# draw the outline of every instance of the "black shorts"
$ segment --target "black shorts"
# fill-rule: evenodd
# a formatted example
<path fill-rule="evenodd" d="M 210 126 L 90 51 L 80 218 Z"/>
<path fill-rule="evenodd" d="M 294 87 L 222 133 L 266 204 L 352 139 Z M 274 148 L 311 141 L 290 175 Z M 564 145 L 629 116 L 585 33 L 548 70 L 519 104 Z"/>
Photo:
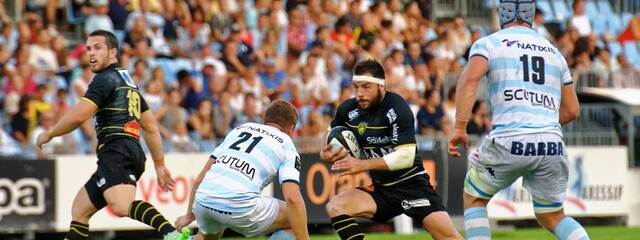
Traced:
<path fill-rule="evenodd" d="M 98 166 L 96 171 L 85 184 L 85 188 L 88 193 L 89 197 L 96 209 L 100 209 L 106 206 L 107 204 L 103 194 L 106 189 L 119 184 L 130 184 L 136 186 L 136 183 L 144 171 L 145 163 L 145 155 L 139 143 L 135 140 L 127 137 L 114 140 L 105 144 L 97 153 L 98 160 L 97 164 Z"/>
<path fill-rule="evenodd" d="M 429 182 L 426 174 L 417 176 L 391 186 L 384 186 L 375 183 L 367 187 L 358 188 L 370 194 L 376 203 L 376 211 L 372 219 L 374 221 L 384 223 L 388 222 L 390 219 L 403 213 L 409 216 L 415 221 L 422 222 L 425 217 L 434 212 L 442 211 L 446 211 L 441 199 L 437 194 Z"/>

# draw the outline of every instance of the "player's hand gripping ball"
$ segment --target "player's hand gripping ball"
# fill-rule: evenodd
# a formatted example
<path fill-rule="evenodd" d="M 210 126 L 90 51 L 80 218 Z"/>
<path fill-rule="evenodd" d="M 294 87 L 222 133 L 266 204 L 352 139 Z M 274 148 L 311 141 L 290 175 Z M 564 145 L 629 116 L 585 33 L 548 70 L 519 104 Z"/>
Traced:
<path fill-rule="evenodd" d="M 340 146 L 345 148 L 353 158 L 360 158 L 361 149 L 360 148 L 357 141 L 356 136 L 349 128 L 342 126 L 337 126 L 332 128 L 327 135 L 327 145 L 331 145 L 334 150 Z"/>

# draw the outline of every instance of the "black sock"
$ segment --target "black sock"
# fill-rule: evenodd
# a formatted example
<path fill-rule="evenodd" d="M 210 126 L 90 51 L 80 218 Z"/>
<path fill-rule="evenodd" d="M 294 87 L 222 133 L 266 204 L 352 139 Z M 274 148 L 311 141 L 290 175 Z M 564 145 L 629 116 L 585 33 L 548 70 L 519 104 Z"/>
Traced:
<path fill-rule="evenodd" d="M 342 240 L 361 240 L 365 238 L 365 236 L 361 229 L 360 229 L 358 224 L 353 217 L 346 215 L 340 215 L 330 219 L 331 220 L 333 227 L 336 231 Z"/>
<path fill-rule="evenodd" d="M 70 225 L 70 229 L 65 236 L 64 240 L 88 240 L 89 232 L 89 226 L 88 224 L 84 224 L 76 221 L 72 221 Z"/>
<path fill-rule="evenodd" d="M 153 227 L 159 232 L 164 235 L 165 235 L 175 230 L 175 228 L 165 219 L 163 215 L 156 210 L 150 203 L 138 200 L 135 200 L 129 207 L 129 217 L 133 219 L 146 224 Z"/>

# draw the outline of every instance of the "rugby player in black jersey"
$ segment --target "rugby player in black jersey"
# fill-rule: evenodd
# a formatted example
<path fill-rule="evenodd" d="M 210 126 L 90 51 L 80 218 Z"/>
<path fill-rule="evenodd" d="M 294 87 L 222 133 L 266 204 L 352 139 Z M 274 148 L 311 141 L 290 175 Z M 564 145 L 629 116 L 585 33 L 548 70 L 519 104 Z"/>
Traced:
<path fill-rule="evenodd" d="M 189 235 L 187 227 L 180 233 L 149 203 L 135 199 L 136 183 L 144 170 L 146 158 L 139 141 L 141 127 L 144 132 L 144 138 L 150 150 L 154 163 L 159 186 L 165 191 L 170 191 L 175 187 L 169 171 L 165 166 L 161 139 L 154 117 L 126 69 L 119 68 L 117 59 L 118 43 L 114 34 L 108 31 L 98 30 L 90 34 L 86 42 L 86 49 L 90 63 L 90 68 L 95 75 L 81 101 L 50 130 L 39 135 L 37 139 L 38 148 L 53 138 L 71 132 L 94 115 L 98 140 L 97 155 L 97 169 L 76 196 L 73 203 L 70 229 L 65 238 L 69 240 L 88 239 L 89 233 L 89 219 L 100 209 L 109 205 L 117 216 L 123 217 L 127 216 L 153 227 L 168 240 L 188 239 Z"/>
<path fill-rule="evenodd" d="M 350 128 L 355 134 L 362 153 L 361 159 L 350 157 L 344 148 L 332 149 L 331 145 L 324 146 L 320 154 L 322 159 L 333 163 L 332 170 L 344 175 L 368 171 L 373 182 L 370 186 L 345 191 L 331 198 L 325 209 L 341 239 L 364 239 L 364 235 L 353 217 L 362 217 L 383 223 L 403 213 L 420 222 L 434 239 L 461 239 L 440 199 L 429 182 L 429 177 L 423 168 L 421 159 L 416 155 L 416 146 L 414 116 L 405 100 L 397 94 L 385 91 L 384 84 L 385 73 L 383 67 L 373 59 L 360 62 L 353 68 L 353 85 L 356 97 L 348 100 L 340 105 L 330 127 L 343 126 Z"/>

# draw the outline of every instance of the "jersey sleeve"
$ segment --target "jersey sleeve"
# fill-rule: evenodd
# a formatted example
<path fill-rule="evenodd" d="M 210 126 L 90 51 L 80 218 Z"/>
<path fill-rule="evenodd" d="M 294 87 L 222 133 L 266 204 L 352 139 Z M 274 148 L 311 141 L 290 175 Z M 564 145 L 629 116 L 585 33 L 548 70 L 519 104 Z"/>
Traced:
<path fill-rule="evenodd" d="M 142 95 L 140 95 L 141 101 L 141 113 L 147 112 L 145 111 L 149 110 L 149 108 L 148 104 L 145 99 Z"/>
<path fill-rule="evenodd" d="M 226 136 L 222 142 L 219 142 L 219 145 L 215 147 L 213 151 L 210 153 L 210 157 L 216 158 L 216 159 L 220 157 L 223 153 L 223 151 L 228 147 L 225 147 L 229 144 L 226 144 L 228 140 L 229 141 L 233 141 L 229 139 L 235 139 L 235 134 L 232 135 L 233 131 Z"/>
<path fill-rule="evenodd" d="M 221 145 L 217 146 L 210 154 L 210 157 L 217 159 L 219 158 L 222 147 L 221 146 L 223 145 Z"/>
<path fill-rule="evenodd" d="M 335 115 L 330 124 L 331 128 L 338 126 L 346 126 L 347 118 L 347 112 L 346 105 L 347 104 L 343 103 L 339 105 L 337 110 L 336 111 Z"/>
<path fill-rule="evenodd" d="M 475 56 L 480 56 L 486 59 L 486 60 L 490 60 L 489 49 L 489 45 L 488 41 L 486 37 L 485 37 L 478 40 L 474 43 L 472 45 L 469 52 L 469 59 Z"/>
<path fill-rule="evenodd" d="M 391 127 L 391 131 L 392 142 L 396 147 L 401 145 L 410 144 L 416 144 L 415 133 L 414 116 L 411 110 L 405 102 L 396 104 L 388 109 L 386 113 L 387 120 L 388 120 Z"/>
<path fill-rule="evenodd" d="M 294 143 L 290 143 L 285 146 L 285 159 L 282 163 L 278 169 L 279 181 L 281 185 L 285 182 L 293 182 L 299 184 L 300 173 L 302 165 L 301 164 L 301 160 L 299 155 L 293 144 Z"/>
<path fill-rule="evenodd" d="M 560 54 L 559 53 L 562 63 L 562 82 L 563 86 L 572 84 L 573 82 L 572 76 L 565 58 Z"/>
<path fill-rule="evenodd" d="M 87 99 L 96 105 L 99 110 L 104 104 L 113 90 L 113 85 L 110 80 L 105 78 L 100 75 L 96 75 L 92 81 L 89 85 L 87 90 L 83 98 Z"/>

